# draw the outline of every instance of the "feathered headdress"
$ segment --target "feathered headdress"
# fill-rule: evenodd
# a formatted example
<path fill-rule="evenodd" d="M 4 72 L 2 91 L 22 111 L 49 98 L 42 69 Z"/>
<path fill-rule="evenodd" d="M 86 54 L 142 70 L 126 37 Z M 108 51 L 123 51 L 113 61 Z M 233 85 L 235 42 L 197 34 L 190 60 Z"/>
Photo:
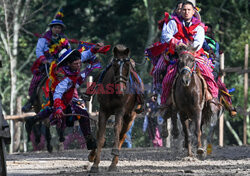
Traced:
<path fill-rule="evenodd" d="M 50 22 L 49 26 L 56 25 L 61 25 L 64 29 L 66 27 L 62 20 L 64 16 L 63 11 L 61 8 L 60 10 L 56 15 L 55 19 L 53 19 L 51 23 Z"/>

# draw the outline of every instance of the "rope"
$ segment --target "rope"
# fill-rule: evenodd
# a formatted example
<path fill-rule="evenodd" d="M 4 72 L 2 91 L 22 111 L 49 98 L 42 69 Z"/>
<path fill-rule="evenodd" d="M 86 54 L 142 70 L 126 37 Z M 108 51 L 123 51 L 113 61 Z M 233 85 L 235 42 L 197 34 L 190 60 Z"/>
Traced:
<path fill-rule="evenodd" d="M 68 116 L 79 116 L 90 119 L 91 120 L 96 121 L 96 119 L 91 118 L 91 117 L 80 114 L 65 114 L 63 115 L 67 117 Z"/>

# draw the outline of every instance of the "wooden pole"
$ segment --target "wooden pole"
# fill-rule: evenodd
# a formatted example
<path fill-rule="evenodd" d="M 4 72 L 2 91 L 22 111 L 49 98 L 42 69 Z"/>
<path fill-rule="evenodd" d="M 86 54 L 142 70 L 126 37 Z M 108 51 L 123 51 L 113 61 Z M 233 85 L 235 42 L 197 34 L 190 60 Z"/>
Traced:
<path fill-rule="evenodd" d="M 89 102 L 88 109 L 88 111 L 91 115 L 92 111 L 92 106 L 93 100 L 93 96 L 91 96 L 91 98 Z M 89 76 L 88 79 L 89 77 L 88 82 L 91 83 L 93 82 L 93 76 Z"/>
<path fill-rule="evenodd" d="M 223 147 L 224 139 L 224 114 L 222 114 L 219 120 L 219 146 L 222 147 Z M 220 56 L 220 69 L 223 70 L 224 70 L 224 54 L 223 52 Z M 221 80 L 223 83 L 224 81 L 224 75 L 222 75 Z"/>
<path fill-rule="evenodd" d="M 248 116 L 247 114 L 248 98 L 248 74 L 246 71 L 244 74 L 244 114 L 243 131 L 243 144 L 246 145 L 247 143 L 247 123 L 248 119 L 247 121 Z M 245 46 L 245 55 L 244 70 L 247 70 L 248 68 L 248 60 L 249 50 L 249 46 L 247 43 Z"/>

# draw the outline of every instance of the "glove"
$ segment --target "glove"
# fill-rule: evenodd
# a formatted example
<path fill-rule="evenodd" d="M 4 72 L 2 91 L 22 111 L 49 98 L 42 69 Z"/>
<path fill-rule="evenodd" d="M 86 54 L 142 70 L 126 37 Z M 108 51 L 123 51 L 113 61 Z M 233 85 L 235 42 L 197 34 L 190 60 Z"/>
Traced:
<path fill-rule="evenodd" d="M 55 113 L 54 116 L 56 119 L 61 119 L 64 115 L 63 110 L 60 108 L 58 108 Z"/>
<path fill-rule="evenodd" d="M 54 105 L 53 105 L 55 109 L 61 108 L 61 110 L 65 110 L 66 108 L 66 107 L 63 102 L 60 98 L 58 98 L 54 100 Z"/>

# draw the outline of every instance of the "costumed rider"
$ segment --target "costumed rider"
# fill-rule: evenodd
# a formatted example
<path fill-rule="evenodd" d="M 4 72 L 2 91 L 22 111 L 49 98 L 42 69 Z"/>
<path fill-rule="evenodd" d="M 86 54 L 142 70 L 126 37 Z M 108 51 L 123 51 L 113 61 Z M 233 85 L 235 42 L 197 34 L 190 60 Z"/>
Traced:
<path fill-rule="evenodd" d="M 162 90 L 162 80 L 163 78 L 162 73 L 163 75 L 166 71 L 169 64 L 169 60 L 164 59 L 166 58 L 165 54 L 167 53 L 166 49 L 168 48 L 164 47 L 162 49 L 164 50 L 158 50 L 157 56 L 152 56 L 152 52 L 150 52 L 153 46 L 154 50 L 159 47 L 160 47 L 161 44 L 159 42 L 155 42 L 151 48 L 146 49 L 146 52 L 149 57 L 151 57 L 152 62 L 153 66 L 153 69 L 151 73 L 153 77 L 153 89 L 157 94 L 161 94 Z M 169 15 L 166 11 L 164 19 L 160 20 L 158 23 L 158 27 L 160 31 L 163 29 L 163 25 L 168 23 L 171 18 L 175 17 L 179 18 L 181 14 L 182 2 L 183 1 L 178 1 L 180 2 L 177 2 L 176 6 L 172 15 Z"/>
<path fill-rule="evenodd" d="M 225 107 L 229 112 L 231 116 L 235 116 L 238 114 L 234 106 L 233 108 L 231 96 L 229 93 L 229 92 L 224 83 L 222 83 L 220 76 L 220 52 L 219 43 L 215 40 L 214 36 L 213 27 L 211 24 L 206 24 L 207 29 L 205 34 L 205 40 L 203 44 L 203 48 L 208 57 L 211 59 L 214 64 L 214 67 L 213 74 L 217 83 L 219 90 L 220 98 L 220 100 L 221 98 L 225 105 Z"/>
<path fill-rule="evenodd" d="M 57 127 L 63 129 L 68 126 L 72 126 L 72 122 L 78 120 L 82 132 L 86 140 L 88 150 L 92 150 L 96 148 L 96 142 L 94 138 L 91 133 L 90 122 L 89 116 L 86 108 L 82 100 L 78 100 L 78 95 L 77 88 L 83 83 L 86 78 L 85 72 L 80 72 L 82 62 L 92 59 L 94 54 L 96 53 L 99 48 L 103 46 L 102 42 L 95 45 L 95 46 L 88 50 L 86 50 L 81 53 L 78 50 L 64 49 L 59 53 L 59 57 L 58 62 L 56 66 L 52 66 L 52 71 L 51 75 L 53 75 L 54 79 L 51 86 L 53 94 L 53 104 L 52 109 L 48 107 L 41 111 L 35 116 L 31 118 L 26 118 L 26 128 L 27 132 L 37 121 L 42 120 L 49 117 L 52 125 L 57 125 Z M 67 116 L 67 114 L 72 114 L 71 116 Z"/>
<path fill-rule="evenodd" d="M 194 17 L 195 12 L 195 8 L 191 2 L 187 1 L 183 2 L 182 9 L 182 13 L 181 11 L 182 16 L 180 19 L 175 17 L 166 24 L 164 24 L 162 32 L 161 41 L 163 43 L 167 43 L 171 54 L 175 54 L 175 48 L 178 46 L 182 46 L 187 47 L 187 44 L 192 42 L 193 47 L 196 48 L 195 56 L 197 59 L 197 66 L 199 67 L 201 74 L 205 80 L 208 86 L 208 89 L 211 94 L 206 93 L 206 100 L 209 100 L 210 103 L 218 104 L 218 88 L 217 84 L 214 79 L 212 72 L 212 63 L 208 61 L 208 59 L 204 53 L 202 46 L 204 42 L 205 38 L 205 32 L 204 28 L 205 26 L 198 18 Z M 172 101 L 170 94 L 172 86 L 175 76 L 177 72 L 177 63 L 173 63 L 167 67 L 167 73 L 163 80 L 162 86 L 163 90 L 161 98 L 161 103 L 163 107 L 166 107 L 166 109 L 170 109 Z"/>
<path fill-rule="evenodd" d="M 32 73 L 33 77 L 30 84 L 29 91 L 29 96 L 30 98 L 27 103 L 23 106 L 22 111 L 26 112 L 30 111 L 33 105 L 36 98 L 37 87 L 40 82 L 44 77 L 48 76 L 48 69 L 51 62 L 58 59 L 58 55 L 61 50 L 65 48 L 68 49 L 70 48 L 70 44 L 68 41 L 67 37 L 64 35 L 63 30 L 65 29 L 65 25 L 62 20 L 63 16 L 64 16 L 61 9 L 57 14 L 55 18 L 49 25 L 50 29 L 41 36 L 38 40 L 36 48 L 36 55 L 37 59 L 36 60 L 33 64 L 31 68 Z"/>

